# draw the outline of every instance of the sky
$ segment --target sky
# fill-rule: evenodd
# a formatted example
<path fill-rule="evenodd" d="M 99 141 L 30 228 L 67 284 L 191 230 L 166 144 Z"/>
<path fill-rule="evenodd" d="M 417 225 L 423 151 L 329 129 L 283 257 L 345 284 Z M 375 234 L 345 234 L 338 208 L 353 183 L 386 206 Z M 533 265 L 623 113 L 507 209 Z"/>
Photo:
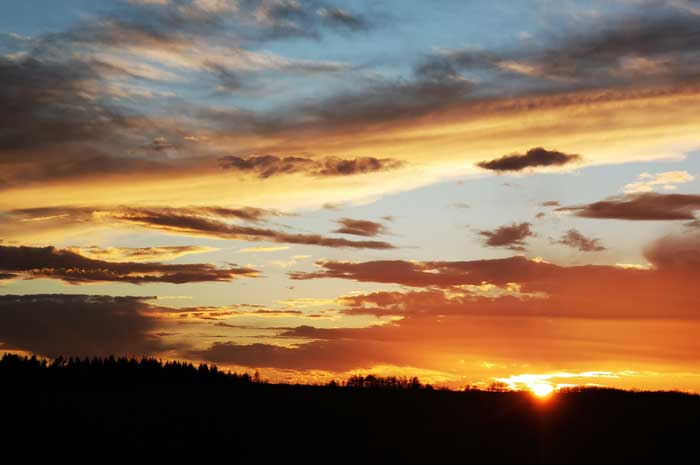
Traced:
<path fill-rule="evenodd" d="M 697 0 L 517 1 L 204 0 L 28 0 L 1 5 L 0 30 L 0 350 L 48 357 L 122 354 L 184 360 L 239 371 L 258 371 L 270 381 L 317 383 L 364 373 L 420 377 L 422 381 L 454 388 L 504 382 L 514 389 L 598 385 L 626 388 L 700 390 L 700 318 L 697 287 L 700 267 L 700 6 Z"/>

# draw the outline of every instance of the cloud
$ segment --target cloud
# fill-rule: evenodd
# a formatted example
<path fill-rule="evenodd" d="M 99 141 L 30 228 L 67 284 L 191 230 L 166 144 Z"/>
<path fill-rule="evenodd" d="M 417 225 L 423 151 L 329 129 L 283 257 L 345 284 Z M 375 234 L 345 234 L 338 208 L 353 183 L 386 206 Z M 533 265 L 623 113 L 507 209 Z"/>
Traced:
<path fill-rule="evenodd" d="M 218 251 L 219 249 L 211 247 L 195 246 L 173 246 L 132 248 L 122 247 L 110 247 L 104 248 L 92 246 L 90 247 L 71 247 L 64 250 L 76 253 L 85 257 L 99 260 L 114 261 L 150 262 L 155 261 L 167 261 L 191 254 L 197 254 Z"/>
<path fill-rule="evenodd" d="M 478 233 L 484 238 L 485 245 L 493 247 L 505 247 L 512 250 L 520 251 L 525 250 L 525 239 L 536 235 L 530 229 L 532 224 L 526 222 L 515 224 L 507 225 L 499 227 L 494 230 L 483 230 Z"/>
<path fill-rule="evenodd" d="M 386 351 L 382 356 L 381 346 L 389 346 L 390 343 L 370 343 L 361 348 L 356 341 L 317 341 L 290 347 L 259 343 L 247 345 L 231 342 L 216 342 L 207 349 L 190 351 L 187 355 L 192 358 L 206 360 L 213 363 L 238 365 L 254 367 L 271 367 L 302 370 L 317 369 L 335 371 L 344 371 L 359 367 L 371 367 L 387 357 Z M 408 360 L 408 356 L 403 359 Z"/>
<path fill-rule="evenodd" d="M 315 245 L 329 247 L 384 250 L 395 248 L 391 243 L 376 241 L 354 241 L 346 239 L 325 237 L 319 234 L 297 234 L 264 227 L 257 224 L 272 216 L 282 216 L 281 211 L 248 207 L 240 208 L 229 208 L 209 206 L 172 208 L 168 207 L 121 207 L 101 208 L 77 207 L 56 207 L 15 210 L 7 213 L 4 223 L 11 226 L 16 221 L 24 222 L 32 221 L 46 228 L 64 228 L 74 224 L 90 223 L 115 225 L 126 224 L 182 235 L 210 237 L 220 239 L 273 242 L 295 244 Z M 253 225 L 231 222 L 232 220 L 253 223 Z"/>
<path fill-rule="evenodd" d="M 4 173 L 5 187 L 49 178 L 54 179 L 153 168 L 162 164 L 157 160 L 140 160 L 123 155 L 128 149 L 124 142 L 130 140 L 130 134 L 135 128 L 135 113 L 108 99 L 94 99 L 85 88 L 86 83 L 101 79 L 103 73 L 119 73 L 117 69 L 96 61 L 58 61 L 28 57 L 12 59 L 0 56 L 0 80 L 4 83 L 0 90 L 0 98 L 4 103 L 0 111 L 0 124 L 5 128 L 0 135 L 0 168 Z M 112 155 L 106 153 L 101 146 L 86 149 L 88 145 L 105 143 L 117 151 Z"/>
<path fill-rule="evenodd" d="M 600 244 L 600 239 L 594 238 L 588 238 L 575 229 L 570 229 L 558 240 L 552 243 L 565 245 L 583 252 L 597 252 L 604 251 L 605 247 Z"/>
<path fill-rule="evenodd" d="M 362 368 L 369 369 L 381 364 L 456 372 L 468 377 L 484 376 L 483 371 L 469 366 L 481 360 L 489 360 L 512 370 L 514 360 L 524 360 L 530 365 L 596 367 L 621 367 L 628 370 L 654 366 L 695 366 L 698 341 L 694 337 L 699 315 L 689 280 L 663 279 L 658 271 L 623 270 L 613 267 L 554 267 L 549 274 L 524 270 L 528 283 L 540 283 L 549 290 L 545 295 L 523 292 L 521 287 L 511 285 L 497 290 L 483 284 L 466 288 L 434 289 L 394 292 L 382 291 L 344 296 L 337 300 L 344 314 L 384 317 L 383 323 L 361 328 L 319 328 L 305 325 L 292 328 L 276 328 L 278 339 L 293 342 L 250 344 L 230 341 L 214 343 L 207 348 L 187 351 L 187 356 L 220 364 L 302 370 L 326 370 L 336 372 Z M 497 267 L 511 267 L 512 263 L 494 261 Z M 624 353 L 622 365 L 610 363 Z M 535 264 L 544 270 L 547 264 Z"/>
<path fill-rule="evenodd" d="M 644 255 L 647 260 L 656 270 L 665 271 L 672 271 L 694 275 L 700 270 L 700 234 L 694 232 L 683 235 L 671 235 L 663 237 L 655 241 L 645 248 Z"/>
<path fill-rule="evenodd" d="M 643 173 L 638 176 L 638 181 L 624 186 L 624 192 L 627 194 L 634 193 L 649 192 L 653 191 L 655 186 L 660 186 L 665 190 L 674 190 L 678 184 L 686 183 L 694 180 L 694 177 L 686 171 L 670 171 L 655 174 Z"/>
<path fill-rule="evenodd" d="M 528 150 L 525 154 L 520 154 L 506 155 L 500 158 L 489 161 L 484 161 L 477 163 L 477 166 L 486 169 L 496 171 L 521 171 L 527 168 L 557 166 L 562 166 L 569 163 L 580 161 L 581 155 L 571 155 L 556 151 L 552 151 L 539 147 Z"/>
<path fill-rule="evenodd" d="M 248 247 L 240 249 L 239 252 L 246 253 L 266 253 L 275 252 L 287 250 L 291 247 L 288 246 L 258 246 L 254 247 Z"/>
<path fill-rule="evenodd" d="M 504 259 L 467 261 L 437 261 L 419 262 L 399 260 L 381 260 L 365 262 L 321 261 L 315 262 L 322 270 L 311 272 L 290 272 L 289 277 L 295 280 L 303 280 L 323 278 L 334 278 L 347 279 L 362 282 L 391 283 L 414 287 L 433 287 L 448 288 L 464 285 L 478 285 L 485 282 L 500 286 L 513 282 L 521 283 L 541 277 L 546 277 L 559 272 L 559 267 L 551 264 L 535 262 L 522 257 L 513 257 Z"/>
<path fill-rule="evenodd" d="M 26 57 L 15 59 L 0 57 L 0 78 L 3 82 L 0 97 L 5 104 L 0 114 L 0 122 L 6 129 L 0 136 L 0 162 L 12 156 L 10 151 L 28 147 L 108 137 L 109 133 L 125 129 L 129 124 L 124 110 L 104 102 L 95 102 L 85 95 L 82 83 L 99 78 L 102 72 L 115 71 L 106 65 L 96 62 L 83 62 L 77 61 L 59 62 Z"/>
<path fill-rule="evenodd" d="M 336 27 L 341 26 L 345 27 L 351 30 L 363 30 L 368 28 L 368 21 L 362 16 L 350 13 L 350 12 L 337 8 L 323 7 L 317 10 L 317 14 L 324 19 L 326 24 Z"/>
<path fill-rule="evenodd" d="M 439 261 L 415 262 L 399 260 L 384 260 L 364 262 L 320 261 L 315 263 L 322 269 L 312 272 L 290 272 L 289 277 L 295 280 L 304 280 L 324 278 L 335 278 L 366 282 L 393 284 L 422 288 L 429 287 L 448 289 L 463 286 L 477 286 L 486 283 L 502 287 L 514 282 L 522 286 L 522 292 L 551 292 L 554 288 L 560 293 L 562 283 L 572 288 L 579 286 L 585 287 L 584 281 L 596 281 L 604 276 L 616 280 L 620 283 L 627 280 L 626 276 L 636 279 L 643 275 L 650 280 L 657 276 L 651 274 L 641 275 L 630 273 L 613 266 L 596 266 L 564 267 L 519 256 L 509 258 L 467 261 Z"/>
<path fill-rule="evenodd" d="M 629 194 L 585 205 L 561 207 L 555 211 L 571 212 L 576 216 L 585 218 L 606 219 L 615 219 L 636 221 L 655 220 L 661 221 L 694 220 L 695 214 L 700 208 L 700 195 L 682 194 L 663 194 L 651 193 Z"/>
<path fill-rule="evenodd" d="M 320 272 L 290 272 L 290 279 L 305 279 L 333 278 L 375 283 L 396 284 L 420 289 L 416 291 L 390 292 L 386 291 L 345 296 L 337 300 L 345 306 L 344 313 L 402 317 L 468 315 L 535 316 L 616 319 L 658 318 L 699 319 L 700 315 L 694 302 L 693 282 L 700 276 L 699 234 L 660 238 L 645 250 L 645 256 L 652 265 L 651 269 L 623 268 L 616 266 L 562 266 L 529 260 L 522 257 L 464 262 L 430 262 L 376 261 L 360 263 L 327 261 L 317 262 Z"/>
<path fill-rule="evenodd" d="M 336 221 L 341 227 L 332 232 L 343 234 L 363 236 L 373 237 L 387 232 L 386 228 L 383 224 L 366 220 L 359 220 L 347 218 L 342 218 Z"/>
<path fill-rule="evenodd" d="M 670 80 L 682 81 L 694 75 L 700 58 L 691 45 L 697 33 L 697 27 L 700 22 L 698 17 L 681 12 L 655 11 L 653 7 L 632 17 L 600 22 L 586 34 L 574 35 L 564 40 L 558 47 L 547 50 L 542 54 L 530 60 L 531 64 L 540 69 L 543 74 L 549 77 L 576 81 L 589 85 L 608 85 L 658 79 L 660 75 Z M 663 9 L 662 4 L 655 7 Z"/>
<path fill-rule="evenodd" d="M 152 310 L 162 315 L 166 315 L 175 316 L 181 324 L 187 319 L 202 321 L 218 321 L 217 326 L 224 326 L 229 325 L 223 321 L 232 318 L 248 317 L 265 318 L 310 318 L 314 319 L 325 318 L 329 318 L 330 316 L 315 314 L 308 314 L 293 308 L 277 309 L 261 308 L 261 306 L 252 304 L 234 304 L 234 305 L 223 307 L 214 307 L 208 306 L 175 308 L 153 307 Z M 256 326 L 249 326 L 248 329 L 254 329 Z M 259 328 L 260 329 L 269 329 L 269 327 Z M 239 324 L 235 327 L 242 327 Z"/>
<path fill-rule="evenodd" d="M 299 2 L 291 0 L 263 0 L 256 2 L 252 2 L 254 18 L 261 29 L 261 36 L 270 39 L 299 36 L 318 37 L 319 29 L 326 28 L 338 31 L 357 31 L 369 29 L 369 22 L 364 16 L 316 1 L 304 2 Z"/>
<path fill-rule="evenodd" d="M 5 188 L 64 178 L 76 182 L 97 175 L 139 175 L 155 183 L 173 174 L 185 177 L 214 173 L 219 153 L 245 154 L 264 151 L 285 159 L 287 153 L 309 153 L 322 142 L 337 148 L 342 136 L 373 145 L 362 152 L 373 153 L 407 123 L 421 125 L 436 121 L 438 125 L 459 115 L 511 114 L 589 102 L 600 104 L 609 101 L 696 93 L 688 87 L 698 54 L 670 35 L 678 31 L 687 36 L 698 21 L 677 15 L 643 17 L 638 21 L 615 21 L 555 42 L 562 45 L 548 50 L 521 48 L 497 53 L 470 49 L 437 51 L 417 61 L 407 76 L 384 78 L 334 62 L 303 62 L 239 47 L 244 46 L 258 50 L 261 41 L 310 36 L 329 30 L 352 32 L 361 24 L 373 24 L 372 15 L 342 10 L 327 2 L 175 2 L 166 5 L 131 4 L 85 20 L 71 29 L 37 38 L 26 51 L 8 62 L 15 76 L 35 75 L 27 79 L 10 78 L 6 100 L 21 110 L 17 122 L 9 111 L 8 122 L 18 129 L 7 136 L 25 147 L 0 154 Z M 256 73 L 269 72 L 350 72 L 354 85 L 331 95 L 265 107 L 270 110 L 225 106 L 213 107 L 182 100 L 182 88 L 195 71 L 204 82 L 215 81 L 214 87 L 236 91 L 242 88 L 268 96 L 269 79 Z M 604 53 L 615 66 L 595 67 L 594 79 L 586 78 L 585 60 L 603 51 L 596 46 L 604 35 L 610 43 L 623 42 Z M 622 29 L 643 38 L 655 34 L 663 36 L 662 44 L 634 49 Z M 153 81 L 164 81 L 169 89 L 151 106 L 141 96 L 160 93 L 153 88 Z M 645 65 L 670 71 L 659 78 L 638 71 L 622 73 Z M 562 68 L 554 67 L 572 51 L 583 60 Z M 208 141 L 195 144 L 182 134 L 206 134 Z M 60 83 L 52 87 L 53 76 L 65 76 Z M 167 147 L 152 141 L 162 137 Z M 70 71 L 86 70 L 73 78 Z"/>
<path fill-rule="evenodd" d="M 316 234 L 301 234 L 289 233 L 271 229 L 230 223 L 223 221 L 216 211 L 196 212 L 185 210 L 162 208 L 130 208 L 113 213 L 113 217 L 117 220 L 138 225 L 142 227 L 151 228 L 179 234 L 202 236 L 227 239 L 254 241 L 266 241 L 295 244 L 300 244 L 342 248 L 373 249 L 381 250 L 395 248 L 387 242 L 373 241 L 355 241 L 339 238 L 331 238 Z"/>
<path fill-rule="evenodd" d="M 317 164 L 312 160 L 300 157 L 280 157 L 269 155 L 264 155 L 245 158 L 236 156 L 225 156 L 219 159 L 222 168 L 232 171 L 243 172 L 252 172 L 262 179 L 282 174 L 289 174 L 299 172 L 309 172 L 316 168 Z"/>
<path fill-rule="evenodd" d="M 182 118 L 162 119 L 149 101 L 158 99 L 158 109 L 173 104 L 181 86 L 196 72 L 203 82 L 215 80 L 218 91 L 230 92 L 253 87 L 249 81 L 268 82 L 252 74 L 276 69 L 280 73 L 315 74 L 344 72 L 349 68 L 343 63 L 288 59 L 274 54 L 242 49 L 241 44 L 254 48 L 257 43 L 274 38 L 316 35 L 328 30 L 352 32 L 367 29 L 369 24 L 362 15 L 322 2 L 305 3 L 287 2 L 296 12 L 293 17 L 285 18 L 275 15 L 285 2 L 264 1 L 222 2 L 189 1 L 125 3 L 84 19 L 68 29 L 29 38 L 10 33 L 0 35 L 0 48 L 9 48 L 0 57 L 1 100 L 0 125 L 6 128 L 0 135 L 0 170 L 4 171 L 3 187 L 63 178 L 76 179 L 97 175 L 147 173 L 155 177 L 169 171 L 185 172 L 216 164 L 205 145 L 198 147 L 194 157 L 174 156 L 186 151 L 192 153 L 192 144 L 179 144 L 182 134 L 201 128 L 201 121 Z M 272 22 L 260 21 L 262 11 L 268 11 Z M 167 90 L 154 89 L 154 83 L 163 84 Z"/>
<path fill-rule="evenodd" d="M 147 315 L 149 297 L 123 297 L 53 294 L 0 296 L 0 340 L 6 348 L 19 349 L 50 357 L 63 356 L 76 356 L 138 355 L 149 355 L 166 348 L 153 333 L 158 329 L 157 321 Z"/>
<path fill-rule="evenodd" d="M 560 206 L 560 202 L 556 201 L 546 201 L 541 203 L 538 205 L 545 207 L 556 207 Z"/>
<path fill-rule="evenodd" d="M 420 289 L 395 291 L 379 291 L 341 296 L 334 301 L 342 314 L 373 316 L 383 320 L 375 325 L 358 328 L 319 328 L 308 326 L 273 328 L 281 345 L 270 343 L 245 344 L 236 341 L 216 342 L 202 348 L 183 347 L 179 354 L 195 360 L 203 360 L 230 366 L 271 367 L 289 370 L 326 370 L 336 372 L 385 364 L 443 370 L 450 366 L 466 376 L 484 376 L 482 371 L 470 371 L 469 365 L 485 359 L 511 370 L 514 357 L 532 365 L 580 366 L 584 369 L 618 366 L 609 362 L 624 353 L 623 369 L 642 369 L 654 365 L 685 367 L 695 364 L 697 349 L 696 327 L 700 319 L 693 285 L 700 273 L 700 259 L 686 252 L 697 250 L 697 237 L 692 235 L 663 238 L 649 248 L 646 255 L 655 267 L 646 270 L 626 269 L 614 266 L 561 266 L 514 257 L 507 259 L 460 262 L 379 261 L 362 263 L 318 262 L 322 268 L 342 273 L 343 278 L 408 285 Z M 273 310 L 254 306 L 237 308 L 208 307 L 164 310 L 189 315 L 201 324 L 213 318 L 220 328 L 240 328 L 226 322 L 226 318 L 239 316 L 300 317 L 296 310 Z"/>
<path fill-rule="evenodd" d="M 16 274 L 24 279 L 34 279 L 45 278 L 62 280 L 71 284 L 79 284 L 99 282 L 123 282 L 139 284 L 163 282 L 177 284 L 197 282 L 224 282 L 231 281 L 239 277 L 254 277 L 259 273 L 256 269 L 242 267 L 218 268 L 209 264 L 172 264 L 105 261 L 85 257 L 71 250 L 63 250 L 50 247 L 0 246 L 0 271 Z"/>
<path fill-rule="evenodd" d="M 219 159 L 220 165 L 226 170 L 241 172 L 251 172 L 263 179 L 279 175 L 297 173 L 318 177 L 345 176 L 383 171 L 399 168 L 403 163 L 397 160 L 387 159 L 379 159 L 372 157 L 362 157 L 351 159 L 344 159 L 333 157 L 325 157 L 317 160 L 300 157 L 281 157 L 270 155 L 262 155 L 244 158 L 237 156 L 225 156 Z"/>

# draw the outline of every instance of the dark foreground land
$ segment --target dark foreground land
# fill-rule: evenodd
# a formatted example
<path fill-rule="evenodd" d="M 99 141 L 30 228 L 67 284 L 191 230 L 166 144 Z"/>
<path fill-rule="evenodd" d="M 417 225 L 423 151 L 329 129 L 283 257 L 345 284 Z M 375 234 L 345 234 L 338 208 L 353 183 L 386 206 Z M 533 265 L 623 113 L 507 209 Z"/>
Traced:
<path fill-rule="evenodd" d="M 556 394 L 543 402 L 526 393 L 473 391 L 461 392 L 429 389 L 413 381 L 382 378 L 352 378 L 347 386 L 303 386 L 264 384 L 245 376 L 228 375 L 211 368 L 172 363 L 164 365 L 154 360 L 125 360 L 61 361 L 52 364 L 6 355 L 0 362 L 1 425 L 0 445 L 4 463 L 33 463 L 38 457 L 67 458 L 73 463 L 205 463 L 380 463 L 585 464 L 698 463 L 700 428 L 700 397 L 678 393 L 645 393 L 595 389 Z M 17 459 L 7 460 L 15 452 L 21 452 Z"/>

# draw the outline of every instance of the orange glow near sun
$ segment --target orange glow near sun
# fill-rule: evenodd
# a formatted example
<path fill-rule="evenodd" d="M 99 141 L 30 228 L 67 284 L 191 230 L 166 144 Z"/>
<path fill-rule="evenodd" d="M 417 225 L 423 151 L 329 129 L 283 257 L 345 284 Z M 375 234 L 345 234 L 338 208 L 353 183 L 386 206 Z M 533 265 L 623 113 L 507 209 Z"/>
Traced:
<path fill-rule="evenodd" d="M 549 396 L 554 391 L 554 387 L 552 385 L 544 383 L 539 383 L 531 386 L 531 390 L 536 397 L 544 398 Z"/>

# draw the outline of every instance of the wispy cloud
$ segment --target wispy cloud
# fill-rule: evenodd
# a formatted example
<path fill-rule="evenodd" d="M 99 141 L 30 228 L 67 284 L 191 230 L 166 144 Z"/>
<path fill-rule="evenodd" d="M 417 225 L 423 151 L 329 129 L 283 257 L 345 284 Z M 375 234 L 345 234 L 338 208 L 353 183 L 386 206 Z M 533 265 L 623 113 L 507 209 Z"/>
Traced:
<path fill-rule="evenodd" d="M 659 187 L 665 190 L 675 190 L 679 184 L 683 184 L 693 181 L 695 178 L 686 171 L 671 171 L 654 174 L 643 173 L 638 176 L 638 181 L 624 185 L 624 192 L 629 194 L 653 191 L 655 187 Z"/>
<path fill-rule="evenodd" d="M 347 176 L 395 169 L 401 166 L 402 162 L 390 159 L 379 159 L 372 157 L 365 157 L 344 159 L 333 157 L 326 157 L 319 159 L 313 159 L 301 157 L 280 157 L 272 155 L 251 156 L 253 157 L 226 156 L 219 159 L 220 164 L 224 170 L 239 172 L 251 172 L 263 179 L 278 175 L 300 173 L 311 176 L 321 177 L 334 176 Z"/>

